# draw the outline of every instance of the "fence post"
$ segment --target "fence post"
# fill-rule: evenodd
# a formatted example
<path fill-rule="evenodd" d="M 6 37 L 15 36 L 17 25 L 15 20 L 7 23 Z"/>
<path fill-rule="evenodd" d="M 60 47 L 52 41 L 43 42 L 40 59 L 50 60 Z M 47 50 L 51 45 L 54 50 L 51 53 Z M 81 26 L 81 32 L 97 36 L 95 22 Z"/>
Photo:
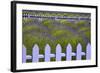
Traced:
<path fill-rule="evenodd" d="M 26 49 L 24 45 L 22 47 L 22 63 L 26 63 Z"/>
<path fill-rule="evenodd" d="M 86 55 L 84 54 L 86 53 L 82 52 L 82 47 L 80 43 L 78 43 L 77 47 L 76 56 L 76 60 L 81 60 L 82 59 L 82 55 Z"/>
<path fill-rule="evenodd" d="M 86 49 L 86 60 L 92 59 L 91 58 L 91 47 L 90 43 L 88 43 Z"/>
<path fill-rule="evenodd" d="M 45 56 L 44 54 L 45 58 L 45 62 L 51 61 L 50 60 L 51 57 L 55 57 L 55 54 L 51 54 L 51 46 L 50 48 L 49 44 L 46 44 L 45 49 Z"/>
<path fill-rule="evenodd" d="M 37 44 L 36 43 L 32 49 L 32 62 L 38 62 L 39 61 L 38 57 L 39 53 L 39 48 Z"/>
<path fill-rule="evenodd" d="M 39 48 L 37 44 L 35 44 L 32 50 L 32 62 L 39 62 L 39 58 L 44 58 L 44 55 L 40 54 L 39 53 Z"/>
<path fill-rule="evenodd" d="M 60 44 L 59 43 L 56 47 L 56 61 L 61 61 L 61 49 L 62 49 Z"/>
<path fill-rule="evenodd" d="M 50 61 L 50 55 L 51 49 L 49 45 L 47 44 L 46 43 L 45 50 L 45 61 Z"/>
<path fill-rule="evenodd" d="M 64 56 L 66 55 L 64 53 L 60 53 L 62 52 L 62 48 L 60 44 L 57 44 L 56 49 L 56 61 L 61 61 L 63 55 Z"/>
<path fill-rule="evenodd" d="M 66 60 L 69 60 L 67 61 L 71 60 L 71 56 L 72 50 L 71 44 L 68 44 L 66 48 Z"/>

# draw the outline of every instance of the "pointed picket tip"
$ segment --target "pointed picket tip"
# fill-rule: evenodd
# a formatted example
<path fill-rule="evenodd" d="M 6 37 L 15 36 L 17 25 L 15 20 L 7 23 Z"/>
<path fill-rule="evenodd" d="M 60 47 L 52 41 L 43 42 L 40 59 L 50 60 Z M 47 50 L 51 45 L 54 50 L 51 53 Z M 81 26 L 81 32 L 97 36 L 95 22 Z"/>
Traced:
<path fill-rule="evenodd" d="M 62 48 L 60 44 L 57 44 L 56 49 L 58 48 Z"/>
<path fill-rule="evenodd" d="M 46 44 L 45 49 L 50 49 L 50 45 L 48 44 Z"/>
<path fill-rule="evenodd" d="M 72 47 L 70 43 L 69 42 L 66 48 L 66 49 L 70 48 L 71 50 Z"/>
<path fill-rule="evenodd" d="M 91 45 L 89 42 L 87 45 L 87 48 L 92 46 Z"/>
<path fill-rule="evenodd" d="M 33 47 L 33 49 L 39 49 L 38 45 L 36 43 Z"/>
<path fill-rule="evenodd" d="M 79 43 L 78 42 L 77 48 L 82 48 L 81 44 Z"/>
<path fill-rule="evenodd" d="M 23 45 L 21 45 L 23 46 L 21 47 L 26 49 L 27 48 Z"/>

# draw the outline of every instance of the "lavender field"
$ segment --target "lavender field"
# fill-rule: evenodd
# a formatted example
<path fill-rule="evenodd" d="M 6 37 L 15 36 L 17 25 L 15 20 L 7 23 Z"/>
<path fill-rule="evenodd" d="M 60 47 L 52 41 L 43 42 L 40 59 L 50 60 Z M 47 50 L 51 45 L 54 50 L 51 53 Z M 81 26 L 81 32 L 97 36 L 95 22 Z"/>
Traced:
<path fill-rule="evenodd" d="M 91 14 L 89 13 L 83 13 L 67 12 L 59 12 L 43 11 L 39 11 L 27 10 L 23 10 L 22 13 L 22 27 L 23 39 L 23 43 L 27 49 L 27 54 L 30 55 L 32 54 L 32 46 L 33 48 L 34 44 L 38 44 L 40 49 L 40 53 L 43 54 L 44 54 L 44 48 L 47 43 L 51 46 L 52 49 L 51 50 L 52 53 L 55 53 L 55 48 L 58 43 L 61 44 L 62 48 L 62 52 L 65 52 L 66 45 L 69 43 L 72 45 L 73 49 L 73 51 L 76 51 L 76 47 L 78 43 L 82 43 L 81 44 L 84 52 L 86 49 L 86 47 L 87 43 L 91 43 Z M 52 58 L 51 61 L 55 61 L 55 58 Z M 63 62 L 65 59 L 65 57 L 63 57 L 62 60 Z M 85 60 L 85 58 L 83 55 L 83 60 Z M 75 57 L 73 57 L 73 60 L 75 60 Z M 40 61 L 43 61 L 43 59 L 40 59 Z"/>

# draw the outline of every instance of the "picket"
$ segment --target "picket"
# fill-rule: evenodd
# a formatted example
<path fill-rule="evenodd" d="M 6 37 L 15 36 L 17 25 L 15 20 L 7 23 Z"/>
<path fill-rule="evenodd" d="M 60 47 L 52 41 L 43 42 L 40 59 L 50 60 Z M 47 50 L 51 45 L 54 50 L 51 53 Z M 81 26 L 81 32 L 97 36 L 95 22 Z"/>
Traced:
<path fill-rule="evenodd" d="M 75 56 L 76 58 L 76 60 L 82 60 L 82 56 L 86 56 L 86 60 L 90 60 L 91 58 L 91 46 L 89 42 L 86 47 L 86 51 L 84 53 L 82 50 L 82 46 L 79 42 L 76 48 L 76 53 L 72 51 L 72 47 L 70 43 L 66 46 L 66 52 L 64 53 L 62 53 L 62 48 L 60 44 L 57 44 L 56 49 L 54 50 L 56 50 L 55 54 L 51 53 L 51 49 L 52 49 L 49 44 L 46 44 L 44 51 L 44 54 L 39 54 L 39 47 L 36 43 L 33 47 L 32 50 L 32 56 L 30 55 L 26 55 L 26 49 L 24 45 L 23 44 L 22 53 L 22 63 L 26 63 L 27 58 L 28 59 L 31 59 L 33 63 L 34 62 L 39 62 L 40 57 L 41 58 L 45 58 L 44 59 L 45 62 L 49 62 L 53 56 L 56 60 L 57 61 L 61 61 L 62 57 L 66 57 L 66 61 L 71 61 L 72 60 L 72 56 Z"/>
<path fill-rule="evenodd" d="M 87 53 L 86 58 L 87 60 L 91 59 L 91 47 L 90 43 L 88 43 L 86 49 L 86 55 Z"/>
<path fill-rule="evenodd" d="M 26 63 L 26 49 L 24 45 L 22 47 L 22 63 Z"/>
<path fill-rule="evenodd" d="M 84 54 L 86 53 L 82 52 L 82 47 L 80 43 L 77 45 L 77 47 L 76 58 L 77 60 L 81 60 L 82 59 L 82 55 L 86 55 Z"/>
<path fill-rule="evenodd" d="M 48 43 L 47 45 L 46 43 L 45 49 L 45 53 L 44 57 L 45 55 L 45 60 L 46 62 L 50 61 L 51 56 L 52 57 L 56 57 L 55 56 L 54 54 L 51 54 L 51 48 Z"/>
<path fill-rule="evenodd" d="M 66 60 L 69 60 L 67 61 L 71 60 L 71 55 L 72 57 L 71 52 L 72 54 L 72 48 L 70 44 L 69 43 L 66 49 Z"/>
<path fill-rule="evenodd" d="M 47 44 L 45 47 L 45 61 L 50 61 L 50 59 L 51 49 L 49 45 Z"/>
<path fill-rule="evenodd" d="M 62 49 L 61 45 L 59 43 L 56 47 L 56 61 L 61 61 L 61 57 L 64 56 L 66 55 L 63 53 L 61 53 Z"/>

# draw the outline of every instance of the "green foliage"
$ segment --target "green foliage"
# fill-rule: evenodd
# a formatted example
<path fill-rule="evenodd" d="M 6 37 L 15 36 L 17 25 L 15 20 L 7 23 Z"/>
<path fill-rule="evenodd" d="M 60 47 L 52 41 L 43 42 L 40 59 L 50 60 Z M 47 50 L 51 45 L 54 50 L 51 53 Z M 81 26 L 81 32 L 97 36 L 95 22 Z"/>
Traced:
<path fill-rule="evenodd" d="M 51 20 L 43 20 L 42 23 L 42 25 L 49 28 L 53 28 L 53 24 Z"/>
<path fill-rule="evenodd" d="M 32 19 L 26 18 L 27 19 L 22 19 L 22 23 L 24 24 L 28 24 L 28 23 L 32 22 Z"/>
<path fill-rule="evenodd" d="M 66 26 L 67 28 L 67 26 L 73 28 L 73 29 L 77 29 L 77 25 L 72 23 L 73 22 L 69 22 L 69 21 L 65 19 L 62 19 L 58 21 L 61 23 L 61 24 Z"/>
<path fill-rule="evenodd" d="M 90 40 L 92 39 L 90 39 L 91 37 L 91 32 L 89 31 L 85 32 L 84 31 L 85 36 Z"/>
<path fill-rule="evenodd" d="M 27 25 L 23 27 L 23 32 L 27 31 L 31 31 L 34 30 L 39 32 L 40 31 L 41 31 L 39 27 L 34 25 Z"/>
<path fill-rule="evenodd" d="M 79 28 L 78 32 L 89 31 L 90 31 L 90 27 L 80 27 L 80 30 Z"/>
<path fill-rule="evenodd" d="M 31 26 L 25 26 L 24 28 L 23 26 L 23 31 L 28 31 L 33 30 L 33 27 Z"/>
<path fill-rule="evenodd" d="M 73 33 L 68 30 L 65 30 L 61 29 L 63 30 L 56 29 L 58 30 L 53 30 L 51 35 L 55 37 L 64 36 L 71 36 L 72 34 Z"/>
<path fill-rule="evenodd" d="M 71 26 L 73 24 L 65 19 L 62 19 L 58 21 L 62 24 L 68 25 L 66 26 Z"/>
<path fill-rule="evenodd" d="M 76 23 L 77 27 L 83 26 L 88 22 L 84 21 L 80 21 Z"/>

